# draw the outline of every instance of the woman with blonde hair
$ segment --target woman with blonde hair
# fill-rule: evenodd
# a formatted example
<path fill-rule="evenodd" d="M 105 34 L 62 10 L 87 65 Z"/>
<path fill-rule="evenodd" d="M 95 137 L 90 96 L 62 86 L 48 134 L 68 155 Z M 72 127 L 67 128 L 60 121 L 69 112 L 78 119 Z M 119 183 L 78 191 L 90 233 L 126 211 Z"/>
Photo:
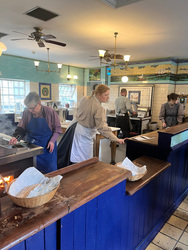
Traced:
<path fill-rule="evenodd" d="M 77 109 L 77 113 L 75 118 L 72 124 L 66 132 L 58 146 L 58 168 L 61 168 L 70 164 L 82 161 L 89 159 L 93 157 L 93 139 L 95 138 L 97 131 L 105 137 L 112 141 L 120 144 L 124 144 L 124 139 L 120 139 L 116 137 L 108 126 L 106 122 L 105 109 L 101 105 L 101 103 L 107 103 L 109 98 L 110 90 L 108 86 L 104 84 L 99 84 L 93 92 L 91 96 L 82 98 L 80 104 Z M 68 141 L 69 141 L 69 148 L 68 152 L 65 152 L 65 148 Z M 63 159 L 66 158 L 66 160 Z"/>

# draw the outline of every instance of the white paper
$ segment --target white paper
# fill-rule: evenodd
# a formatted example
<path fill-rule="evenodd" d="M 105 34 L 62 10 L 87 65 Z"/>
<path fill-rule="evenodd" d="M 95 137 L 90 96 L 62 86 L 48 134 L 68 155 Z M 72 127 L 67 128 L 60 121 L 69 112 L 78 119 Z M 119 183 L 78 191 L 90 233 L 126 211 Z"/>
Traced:
<path fill-rule="evenodd" d="M 134 164 L 132 162 L 127 156 L 122 163 L 117 165 L 119 167 L 121 167 L 128 170 L 132 172 L 132 176 L 134 176 L 138 174 L 144 174 L 147 170 L 147 169 L 145 165 L 142 167 L 138 167 Z"/>
<path fill-rule="evenodd" d="M 140 141 L 141 141 L 153 139 L 151 137 L 143 136 L 138 136 L 133 139 Z"/>
<path fill-rule="evenodd" d="M 34 167 L 29 167 L 31 168 L 27 168 L 11 185 L 9 189 L 9 194 L 13 196 L 18 196 L 18 195 L 25 187 L 36 184 L 40 184 L 28 194 L 27 198 L 35 197 L 49 192 L 54 189 L 59 185 L 60 181 L 63 177 L 60 175 L 58 175 L 54 177 L 49 178 L 44 176 L 41 172 Z"/>

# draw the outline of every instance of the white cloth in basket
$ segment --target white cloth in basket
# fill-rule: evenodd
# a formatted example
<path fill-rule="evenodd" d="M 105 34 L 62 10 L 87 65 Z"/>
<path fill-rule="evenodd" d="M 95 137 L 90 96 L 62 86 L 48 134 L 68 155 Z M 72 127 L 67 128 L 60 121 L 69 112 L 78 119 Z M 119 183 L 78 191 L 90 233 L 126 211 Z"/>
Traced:
<path fill-rule="evenodd" d="M 50 177 L 46 177 L 39 171 L 34 167 L 29 167 L 31 168 L 27 168 L 11 185 L 9 189 L 9 194 L 16 197 L 25 187 L 36 184 L 39 184 L 32 190 L 30 192 L 27 196 L 27 198 L 35 197 L 49 192 L 56 188 L 59 184 L 63 176 L 59 175 L 49 178 Z"/>
<path fill-rule="evenodd" d="M 134 164 L 132 162 L 127 156 L 121 164 L 117 164 L 118 167 L 121 167 L 128 170 L 132 172 L 132 176 L 134 176 L 138 174 L 144 174 L 147 170 L 147 169 L 145 165 L 142 167 L 138 167 Z"/>

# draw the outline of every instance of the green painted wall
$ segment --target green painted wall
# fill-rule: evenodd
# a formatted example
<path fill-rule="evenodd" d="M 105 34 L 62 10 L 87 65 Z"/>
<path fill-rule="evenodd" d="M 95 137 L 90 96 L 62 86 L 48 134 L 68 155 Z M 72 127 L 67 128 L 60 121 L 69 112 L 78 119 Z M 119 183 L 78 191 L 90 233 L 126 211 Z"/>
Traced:
<path fill-rule="evenodd" d="M 76 84 L 82 86 L 83 86 L 84 78 L 84 69 L 82 68 L 74 67 L 70 66 L 70 71 L 71 75 L 77 74 L 78 76 L 78 80 L 70 79 L 72 80 L 67 81 L 66 77 L 68 72 L 68 67 L 67 65 L 63 65 L 60 74 L 55 72 L 44 72 L 36 71 L 36 69 L 34 65 L 34 60 L 26 58 L 19 57 L 7 55 L 2 55 L 0 58 L 0 78 L 13 79 L 28 80 L 31 82 L 55 83 L 67 83 Z M 48 62 L 40 61 L 39 69 L 44 69 L 44 70 L 48 69 Z M 56 64 L 54 63 L 50 63 L 49 65 L 51 70 L 57 71 L 58 69 Z"/>

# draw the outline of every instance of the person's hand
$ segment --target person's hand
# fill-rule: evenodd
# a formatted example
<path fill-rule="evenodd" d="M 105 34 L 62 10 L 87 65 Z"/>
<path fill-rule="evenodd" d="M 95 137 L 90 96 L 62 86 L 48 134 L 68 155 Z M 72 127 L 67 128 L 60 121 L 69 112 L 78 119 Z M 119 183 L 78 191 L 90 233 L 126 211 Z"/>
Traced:
<path fill-rule="evenodd" d="M 166 128 L 166 123 L 164 121 L 162 124 L 163 128 Z"/>
<path fill-rule="evenodd" d="M 14 137 L 12 137 L 9 142 L 10 145 L 15 145 L 17 143 L 17 139 Z"/>
<path fill-rule="evenodd" d="M 54 143 L 53 142 L 49 142 L 47 148 L 48 150 L 49 148 L 49 152 L 52 153 L 54 149 Z"/>
<path fill-rule="evenodd" d="M 123 138 L 125 139 L 118 139 L 117 143 L 122 144 L 124 144 L 124 141 L 128 138 Z"/>

